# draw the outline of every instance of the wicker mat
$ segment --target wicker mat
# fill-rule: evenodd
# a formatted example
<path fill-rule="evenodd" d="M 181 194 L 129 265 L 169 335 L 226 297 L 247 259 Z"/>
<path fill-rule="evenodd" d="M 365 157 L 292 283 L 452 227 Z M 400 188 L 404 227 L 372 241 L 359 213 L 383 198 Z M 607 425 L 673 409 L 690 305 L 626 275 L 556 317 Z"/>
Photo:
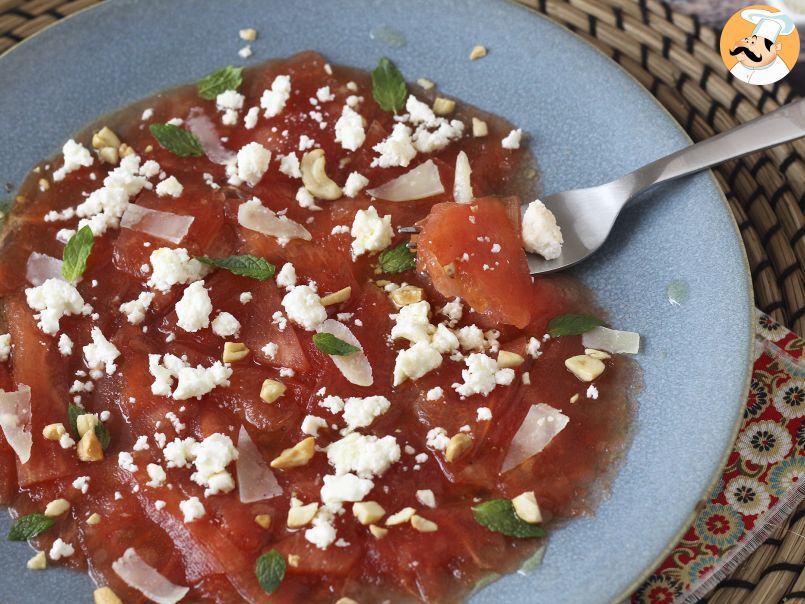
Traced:
<path fill-rule="evenodd" d="M 691 17 L 671 10 L 669 5 L 653 0 L 519 0 L 578 34 L 619 63 L 654 95 L 697 142 L 771 110 L 792 99 L 795 94 L 784 81 L 763 88 L 736 81 L 725 69 L 718 54 L 718 34 Z M 757 307 L 801 335 L 805 332 L 805 184 L 805 140 L 724 164 L 714 171 L 740 227 L 752 271 Z M 805 507 L 804 503 L 727 579 L 707 597 L 711 603 L 805 602 Z M 55 21 L 94 4 L 99 0 L 0 0 L 0 53 Z"/>

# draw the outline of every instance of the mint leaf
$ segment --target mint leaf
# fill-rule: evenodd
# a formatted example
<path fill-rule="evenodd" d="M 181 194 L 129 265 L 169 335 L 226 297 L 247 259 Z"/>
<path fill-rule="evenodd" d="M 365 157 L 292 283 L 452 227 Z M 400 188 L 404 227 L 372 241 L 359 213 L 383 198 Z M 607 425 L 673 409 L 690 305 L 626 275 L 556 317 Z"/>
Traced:
<path fill-rule="evenodd" d="M 352 345 L 338 338 L 332 334 L 325 332 L 314 334 L 313 339 L 314 344 L 323 352 L 329 355 L 340 356 L 346 356 L 360 351 L 360 348 Z"/>
<path fill-rule="evenodd" d="M 270 550 L 259 557 L 256 562 L 255 567 L 255 573 L 258 581 L 265 592 L 269 594 L 273 593 L 279 586 L 284 578 L 286 570 L 286 562 L 282 555 L 275 550 Z"/>
<path fill-rule="evenodd" d="M 94 429 L 94 431 L 101 445 L 103 450 L 107 449 L 110 443 L 111 437 L 108 428 L 99 420 Z"/>
<path fill-rule="evenodd" d="M 237 90 L 242 83 L 242 68 L 228 66 L 210 73 L 199 81 L 197 87 L 199 96 L 206 100 L 214 100 L 220 94 L 228 90 Z"/>
<path fill-rule="evenodd" d="M 178 156 L 183 157 L 199 157 L 203 155 L 203 150 L 197 137 L 189 131 L 176 125 L 155 123 L 148 126 L 150 131 L 161 147 Z"/>
<path fill-rule="evenodd" d="M 516 515 L 512 502 L 506 499 L 497 499 L 484 502 L 471 508 L 476 522 L 491 530 L 508 536 L 520 538 L 533 538 L 545 536 L 545 531 L 539 526 L 525 522 Z"/>
<path fill-rule="evenodd" d="M 94 236 L 90 227 L 85 225 L 72 236 L 64 248 L 63 255 L 62 275 L 68 281 L 72 282 L 79 278 L 86 270 L 86 263 L 92 249 L 94 242 Z"/>
<path fill-rule="evenodd" d="M 414 268 L 416 264 L 416 256 L 408 249 L 408 241 L 405 241 L 393 248 L 382 252 L 379 256 L 379 267 L 382 272 L 387 273 L 400 273 Z"/>
<path fill-rule="evenodd" d="M 375 100 L 382 109 L 386 111 L 393 111 L 395 114 L 404 108 L 408 94 L 407 85 L 401 74 L 394 64 L 388 58 L 384 57 L 380 59 L 378 65 L 372 73 L 373 96 Z"/>
<path fill-rule="evenodd" d="M 196 256 L 196 260 L 205 264 L 225 269 L 236 275 L 248 277 L 263 281 L 271 278 L 275 272 L 275 266 L 264 259 L 260 257 L 249 255 L 241 255 L 224 258 L 212 258 L 204 256 Z"/>
<path fill-rule="evenodd" d="M 572 314 L 567 314 L 555 317 L 548 323 L 548 334 L 552 337 L 556 337 L 572 335 L 580 335 L 604 324 L 602 320 L 592 316 Z"/>
<path fill-rule="evenodd" d="M 47 530 L 54 524 L 55 519 L 37 513 L 17 518 L 10 530 L 7 536 L 7 540 L 12 541 L 25 541 L 35 537 Z"/>
<path fill-rule="evenodd" d="M 76 440 L 80 438 L 77 427 L 77 420 L 79 416 L 91 413 L 71 402 L 68 406 L 68 421 L 71 433 Z M 103 450 L 107 449 L 110 443 L 111 437 L 107 427 L 102 422 L 98 421 L 94 430 Z"/>

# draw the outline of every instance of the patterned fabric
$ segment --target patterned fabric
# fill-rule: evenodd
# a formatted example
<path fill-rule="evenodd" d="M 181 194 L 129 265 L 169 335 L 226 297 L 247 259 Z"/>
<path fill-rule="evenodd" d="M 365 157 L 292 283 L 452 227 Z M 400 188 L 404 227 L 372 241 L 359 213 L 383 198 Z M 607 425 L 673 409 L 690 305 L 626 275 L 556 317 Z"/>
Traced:
<path fill-rule="evenodd" d="M 717 580 L 719 571 L 726 572 L 725 564 L 730 563 L 730 570 L 757 545 L 757 537 L 770 529 L 777 512 L 791 510 L 800 501 L 805 490 L 805 352 L 805 341 L 758 311 L 756 321 L 756 357 L 742 425 L 735 446 L 721 477 L 703 508 L 682 539 L 652 575 L 632 596 L 633 603 L 667 604 L 697 595 L 712 586 L 702 584 L 709 579 Z"/>

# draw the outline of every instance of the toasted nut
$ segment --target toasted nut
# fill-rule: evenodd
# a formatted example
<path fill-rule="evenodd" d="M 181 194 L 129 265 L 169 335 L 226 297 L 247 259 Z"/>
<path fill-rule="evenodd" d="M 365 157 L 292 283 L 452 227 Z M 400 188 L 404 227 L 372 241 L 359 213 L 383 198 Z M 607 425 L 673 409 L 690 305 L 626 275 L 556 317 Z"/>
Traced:
<path fill-rule="evenodd" d="M 434 522 L 415 514 L 411 517 L 410 522 L 413 528 L 418 531 L 423 533 L 434 532 L 438 530 L 438 525 Z"/>
<path fill-rule="evenodd" d="M 270 462 L 272 468 L 284 469 L 306 465 L 314 455 L 314 445 L 315 441 L 314 437 L 307 437 L 293 447 L 286 449 L 276 458 Z"/>
<path fill-rule="evenodd" d="M 107 163 L 113 165 L 117 165 L 121 156 L 117 147 L 105 147 L 98 150 L 98 156 L 102 163 Z"/>
<path fill-rule="evenodd" d="M 266 529 L 270 528 L 272 520 L 272 517 L 268 514 L 260 514 L 256 515 L 254 519 L 257 524 L 263 528 Z"/>
<path fill-rule="evenodd" d="M 49 190 L 50 186 L 50 182 L 46 179 L 44 178 L 40 178 L 38 182 L 39 187 L 40 191 L 45 191 Z"/>
<path fill-rule="evenodd" d="M 45 516 L 53 518 L 61 516 L 70 509 L 70 503 L 65 499 L 61 498 L 49 502 L 44 511 Z"/>
<path fill-rule="evenodd" d="M 145 153 L 149 153 L 153 152 L 153 145 L 150 144 L 146 146 L 144 150 Z"/>
<path fill-rule="evenodd" d="M 359 604 L 357 601 L 351 598 L 347 597 L 342 597 L 338 600 L 337 600 L 335 604 Z"/>
<path fill-rule="evenodd" d="M 374 501 L 365 501 L 363 502 L 357 502 L 353 504 L 352 509 L 353 514 L 361 524 L 368 525 L 380 520 L 385 514 L 384 508 Z"/>
<path fill-rule="evenodd" d="M 253 28 L 247 28 L 239 30 L 239 36 L 242 40 L 247 41 L 254 41 L 257 37 L 257 31 Z"/>
<path fill-rule="evenodd" d="M 347 286 L 347 287 L 327 295 L 323 296 L 320 300 L 320 302 L 323 306 L 327 306 L 343 302 L 349 299 L 351 295 L 352 290 L 351 286 Z"/>
<path fill-rule="evenodd" d="M 318 149 L 305 153 L 302 159 L 300 168 L 304 185 L 312 195 L 320 199 L 329 200 L 339 199 L 342 195 L 342 189 L 333 181 L 327 175 L 325 169 L 325 155 L 323 149 Z"/>
<path fill-rule="evenodd" d="M 525 522 L 532 524 L 537 524 L 543 521 L 540 510 L 533 491 L 529 491 L 521 494 L 511 500 L 515 511 L 516 515 Z"/>
<path fill-rule="evenodd" d="M 409 522 L 411 518 L 415 515 L 416 511 L 413 507 L 406 507 L 401 510 L 387 518 L 385 524 L 387 526 L 393 526 Z"/>
<path fill-rule="evenodd" d="M 594 349 L 585 349 L 585 355 L 586 355 L 595 359 L 604 360 L 612 358 L 610 354 L 606 352 Z"/>
<path fill-rule="evenodd" d="M 282 396 L 286 390 L 286 386 L 281 382 L 271 379 L 265 379 L 262 385 L 260 393 L 260 398 L 267 403 L 272 403 Z"/>
<path fill-rule="evenodd" d="M 436 85 L 432 81 L 426 78 L 420 78 L 415 82 L 425 90 L 431 90 Z"/>
<path fill-rule="evenodd" d="M 94 599 L 94 604 L 123 604 L 122 601 L 111 588 L 105 586 L 95 590 L 93 595 Z"/>
<path fill-rule="evenodd" d="M 54 441 L 58 441 L 62 435 L 66 433 L 66 429 L 62 423 L 53 423 L 55 424 L 50 424 L 44 427 L 42 432 L 43 436 L 46 440 Z"/>
<path fill-rule="evenodd" d="M 586 382 L 591 382 L 602 374 L 605 368 L 604 362 L 586 355 L 579 355 L 566 359 L 565 364 L 566 368 L 580 380 Z"/>
<path fill-rule="evenodd" d="M 448 115 L 454 111 L 456 106 L 456 102 L 454 100 L 441 97 L 437 97 L 434 101 L 432 108 L 434 113 L 437 115 L 442 116 Z"/>
<path fill-rule="evenodd" d="M 136 154 L 133 148 L 125 143 L 123 143 L 118 147 L 118 151 L 121 158 L 124 157 Z"/>
<path fill-rule="evenodd" d="M 509 351 L 501 350 L 498 355 L 497 364 L 498 368 L 516 368 L 523 364 L 525 359 L 520 355 Z"/>
<path fill-rule="evenodd" d="M 487 54 L 487 50 L 484 46 L 480 45 L 476 45 L 471 51 L 469 57 L 472 60 L 476 60 L 485 57 Z"/>
<path fill-rule="evenodd" d="M 314 502 L 309 504 L 297 506 L 289 508 L 287 519 L 287 526 L 290 528 L 299 528 L 306 525 L 312 521 L 318 510 L 318 504 Z"/>
<path fill-rule="evenodd" d="M 94 430 L 88 430 L 81 438 L 77 446 L 77 452 L 78 456 L 81 461 L 90 462 L 102 460 L 104 456 L 101 444 L 96 435 Z"/>
<path fill-rule="evenodd" d="M 44 551 L 40 551 L 33 557 L 27 561 L 26 565 L 29 570 L 42 570 L 46 569 L 47 565 L 47 561 L 46 556 Z"/>
<path fill-rule="evenodd" d="M 458 460 L 466 454 L 472 446 L 472 439 L 467 433 L 460 432 L 452 436 L 445 451 L 445 461 L 452 462 Z"/>
<path fill-rule="evenodd" d="M 119 137 L 111 129 L 105 126 L 93 135 L 92 140 L 92 147 L 96 149 L 101 149 L 109 147 L 118 148 L 121 144 Z"/>
<path fill-rule="evenodd" d="M 298 567 L 300 560 L 300 556 L 297 554 L 289 554 L 287 557 L 287 561 L 289 566 L 294 567 Z"/>
<path fill-rule="evenodd" d="M 388 529 L 373 524 L 369 526 L 369 530 L 373 536 L 377 539 L 381 539 L 387 535 Z"/>
<path fill-rule="evenodd" d="M 455 263 L 450 263 L 442 267 L 446 275 L 451 278 L 455 276 L 456 272 L 456 270 Z"/>
<path fill-rule="evenodd" d="M 99 524 L 101 521 L 101 516 L 97 513 L 93 513 L 88 517 L 86 521 L 88 525 L 94 526 Z"/>
<path fill-rule="evenodd" d="M 414 286 L 406 285 L 406 286 L 398 288 L 392 291 L 389 296 L 395 307 L 399 309 L 405 306 L 419 302 L 423 299 L 423 292 L 422 288 Z"/>
<path fill-rule="evenodd" d="M 249 355 L 250 349 L 244 344 L 240 342 L 225 342 L 222 359 L 224 363 L 231 363 L 239 361 L 245 358 Z"/>
<path fill-rule="evenodd" d="M 488 135 L 488 126 L 486 122 L 478 118 L 474 117 L 472 119 L 472 131 L 473 137 L 479 138 L 480 137 L 484 137 Z"/>
<path fill-rule="evenodd" d="M 98 414 L 86 413 L 76 417 L 76 427 L 80 438 L 83 437 L 86 432 L 95 429 L 99 422 Z"/>
<path fill-rule="evenodd" d="M 579 398 L 579 394 L 574 394 L 570 399 L 570 403 L 573 404 L 577 402 Z"/>

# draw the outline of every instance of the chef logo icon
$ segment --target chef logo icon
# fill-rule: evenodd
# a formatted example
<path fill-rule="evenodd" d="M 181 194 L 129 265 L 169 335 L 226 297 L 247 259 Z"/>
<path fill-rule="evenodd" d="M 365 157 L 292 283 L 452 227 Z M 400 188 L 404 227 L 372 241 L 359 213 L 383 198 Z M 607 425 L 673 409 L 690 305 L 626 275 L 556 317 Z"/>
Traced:
<path fill-rule="evenodd" d="M 754 5 L 735 13 L 725 25 L 720 38 L 720 50 L 723 61 L 735 78 L 753 85 L 765 85 L 774 83 L 786 76 L 797 62 L 800 46 L 799 35 L 793 22 L 789 16 L 775 8 L 763 5 Z"/>

